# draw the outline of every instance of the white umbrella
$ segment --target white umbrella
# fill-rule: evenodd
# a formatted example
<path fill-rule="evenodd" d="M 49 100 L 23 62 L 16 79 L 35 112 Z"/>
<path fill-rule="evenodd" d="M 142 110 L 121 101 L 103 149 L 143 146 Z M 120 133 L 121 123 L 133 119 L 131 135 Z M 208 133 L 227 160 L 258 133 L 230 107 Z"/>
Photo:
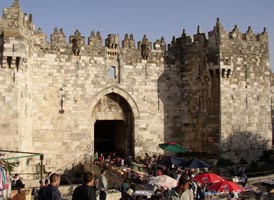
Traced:
<path fill-rule="evenodd" d="M 150 178 L 149 184 L 160 186 L 162 186 L 164 188 L 168 188 L 170 189 L 176 187 L 178 185 L 178 181 L 175 179 L 169 176 L 165 175 L 159 175 L 161 176 L 151 177 Z"/>

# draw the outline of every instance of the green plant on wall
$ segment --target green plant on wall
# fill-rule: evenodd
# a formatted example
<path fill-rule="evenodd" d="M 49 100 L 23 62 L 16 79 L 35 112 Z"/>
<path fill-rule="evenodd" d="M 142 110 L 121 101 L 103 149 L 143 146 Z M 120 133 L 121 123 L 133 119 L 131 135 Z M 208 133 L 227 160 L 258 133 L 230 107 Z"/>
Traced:
<path fill-rule="evenodd" d="M 13 172 L 14 168 L 18 166 L 19 165 L 19 161 L 15 162 L 11 162 L 4 160 L 3 161 L 4 165 L 7 169 L 10 174 Z"/>

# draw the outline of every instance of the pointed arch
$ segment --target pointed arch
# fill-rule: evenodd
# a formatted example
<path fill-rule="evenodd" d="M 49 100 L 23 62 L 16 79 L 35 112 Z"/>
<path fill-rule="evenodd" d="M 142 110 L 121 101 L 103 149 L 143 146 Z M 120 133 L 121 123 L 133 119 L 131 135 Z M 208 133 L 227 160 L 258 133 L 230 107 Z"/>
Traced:
<path fill-rule="evenodd" d="M 90 110 L 92 114 L 96 105 L 101 98 L 111 93 L 115 93 L 119 95 L 125 99 L 127 101 L 131 108 L 134 115 L 134 118 L 137 119 L 139 118 L 139 110 L 137 105 L 135 101 L 131 95 L 123 89 L 116 86 L 111 86 L 102 90 L 96 94 L 94 98 L 89 107 L 89 111 Z"/>

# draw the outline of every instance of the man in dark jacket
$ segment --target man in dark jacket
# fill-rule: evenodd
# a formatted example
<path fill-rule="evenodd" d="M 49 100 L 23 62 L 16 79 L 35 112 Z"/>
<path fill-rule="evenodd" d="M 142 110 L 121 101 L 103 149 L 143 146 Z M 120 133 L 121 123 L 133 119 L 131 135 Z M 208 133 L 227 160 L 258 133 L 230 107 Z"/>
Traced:
<path fill-rule="evenodd" d="M 73 195 L 72 200 L 96 200 L 96 193 L 93 187 L 94 187 L 94 174 L 90 172 L 86 172 L 88 173 L 84 173 L 83 178 L 83 185 L 81 185 L 75 188 L 74 192 L 73 190 Z"/>
<path fill-rule="evenodd" d="M 50 176 L 50 184 L 46 187 L 41 188 L 38 193 L 38 200 L 62 200 L 60 190 L 59 192 L 58 187 L 60 183 L 60 176 L 58 174 L 54 173 Z"/>

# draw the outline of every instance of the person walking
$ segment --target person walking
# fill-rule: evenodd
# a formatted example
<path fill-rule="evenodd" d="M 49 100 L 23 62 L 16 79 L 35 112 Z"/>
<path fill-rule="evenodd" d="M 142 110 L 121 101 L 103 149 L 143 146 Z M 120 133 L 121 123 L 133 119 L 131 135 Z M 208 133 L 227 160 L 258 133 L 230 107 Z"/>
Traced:
<path fill-rule="evenodd" d="M 121 194 L 121 199 L 124 199 L 124 197 L 126 193 L 129 188 L 129 185 L 127 179 L 125 179 L 120 188 Z"/>
<path fill-rule="evenodd" d="M 106 200 L 107 193 L 108 187 L 108 183 L 107 179 L 105 175 L 106 175 L 106 171 L 107 170 L 103 169 L 101 170 L 101 174 L 98 179 L 98 189 L 100 193 L 99 197 L 101 197 L 98 199 L 102 200 Z"/>
<path fill-rule="evenodd" d="M 93 187 L 94 187 L 94 174 L 90 172 L 85 172 L 83 176 L 83 184 L 75 188 L 73 192 L 72 200 L 96 200 L 96 193 Z"/>
<path fill-rule="evenodd" d="M 38 193 L 38 200 L 62 200 L 60 191 L 59 191 L 58 187 L 60 184 L 60 175 L 53 173 L 50 177 L 50 184 L 46 187 L 41 188 Z"/>

